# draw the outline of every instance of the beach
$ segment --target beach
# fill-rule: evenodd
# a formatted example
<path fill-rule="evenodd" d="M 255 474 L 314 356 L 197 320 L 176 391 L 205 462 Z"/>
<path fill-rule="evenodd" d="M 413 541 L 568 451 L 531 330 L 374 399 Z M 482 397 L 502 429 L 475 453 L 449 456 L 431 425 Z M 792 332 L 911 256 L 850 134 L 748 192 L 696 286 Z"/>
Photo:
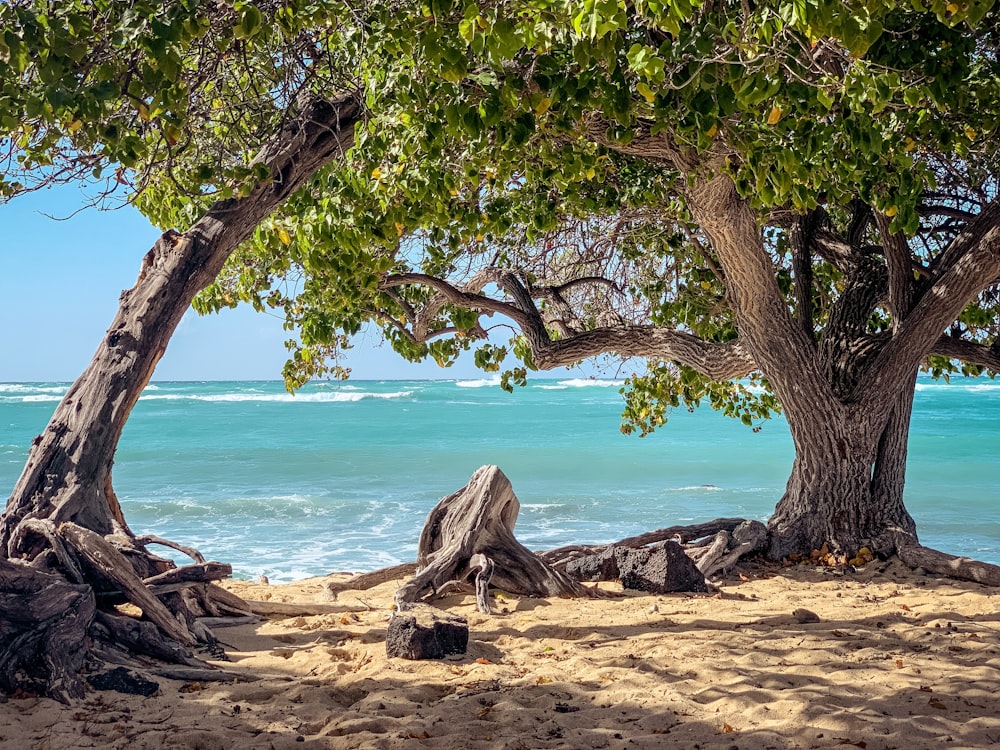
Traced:
<path fill-rule="evenodd" d="M 19 696 L 0 705 L 0 748 L 12 750 L 71 748 L 198 748 L 205 750 L 360 748 L 687 748 L 755 749 L 828 748 L 982 748 L 1000 744 L 1000 600 L 995 589 L 921 575 L 890 559 L 850 572 L 805 566 L 753 565 L 721 579 L 714 593 L 655 595 L 627 592 L 613 599 L 532 599 L 496 594 L 491 615 L 477 613 L 473 595 L 456 594 L 433 604 L 469 619 L 470 640 L 467 654 L 428 662 L 386 658 L 384 640 L 394 592 L 403 578 L 365 591 L 344 591 L 331 601 L 324 588 L 345 576 L 319 577 L 278 585 L 227 580 L 225 586 L 246 599 L 311 606 L 323 614 L 270 616 L 257 623 L 216 630 L 229 659 L 212 663 L 241 677 L 232 683 L 190 682 L 157 678 L 160 690 L 149 698 L 91 689 L 83 701 L 67 706 L 43 698 Z M 620 593 L 617 583 L 600 586 Z"/>

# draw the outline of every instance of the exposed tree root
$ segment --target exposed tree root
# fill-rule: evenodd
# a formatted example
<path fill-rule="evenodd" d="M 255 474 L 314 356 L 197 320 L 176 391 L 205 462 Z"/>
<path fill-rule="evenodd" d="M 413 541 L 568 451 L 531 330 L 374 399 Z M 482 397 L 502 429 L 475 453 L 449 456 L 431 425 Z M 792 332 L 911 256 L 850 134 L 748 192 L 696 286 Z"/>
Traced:
<path fill-rule="evenodd" d="M 1000 566 L 978 561 L 964 557 L 956 556 L 923 546 L 913 541 L 897 544 L 897 555 L 904 564 L 914 569 L 921 568 L 928 572 L 958 580 L 971 581 L 990 586 L 1000 586 Z"/>
<path fill-rule="evenodd" d="M 119 529 L 105 537 L 70 521 L 56 525 L 48 519 L 22 519 L 11 539 L 21 551 L 20 559 L 0 559 L 0 689 L 10 692 L 21 690 L 45 694 L 64 702 L 84 696 L 83 669 L 99 669 L 99 662 L 123 665 L 162 675 L 169 664 L 206 679 L 231 679 L 215 667 L 196 657 L 190 649 L 198 647 L 217 657 L 224 653 L 210 628 L 228 615 L 243 618 L 251 614 L 248 603 L 212 583 L 231 574 L 230 565 L 205 561 L 198 551 L 154 537 L 132 537 Z M 146 551 L 145 543 L 161 544 L 185 552 L 196 562 L 179 567 Z M 123 603 L 137 608 L 133 614 L 119 608 Z"/>

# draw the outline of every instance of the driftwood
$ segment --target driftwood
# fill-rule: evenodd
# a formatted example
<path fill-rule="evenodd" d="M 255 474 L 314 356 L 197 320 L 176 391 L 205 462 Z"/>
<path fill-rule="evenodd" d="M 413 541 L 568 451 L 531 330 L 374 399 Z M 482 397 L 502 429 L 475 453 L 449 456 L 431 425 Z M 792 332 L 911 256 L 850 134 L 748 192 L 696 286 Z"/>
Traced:
<path fill-rule="evenodd" d="M 720 531 L 731 532 L 746 520 L 737 518 L 722 518 L 698 524 L 663 528 L 608 544 L 594 545 L 569 545 L 537 553 L 542 559 L 559 568 L 563 568 L 571 560 L 591 555 L 599 554 L 611 547 L 642 547 L 668 540 L 672 540 L 685 543 L 716 535 Z"/>
<path fill-rule="evenodd" d="M 416 572 L 418 566 L 414 563 L 404 563 L 367 573 L 358 574 L 344 581 L 336 581 L 325 584 L 324 593 L 328 598 L 335 600 L 340 592 L 347 591 L 360 591 L 369 589 L 387 582 L 412 575 Z"/>
<path fill-rule="evenodd" d="M 465 580 L 473 570 L 472 559 L 476 557 L 477 569 L 481 576 L 487 567 L 483 560 L 493 563 L 492 584 L 503 591 L 525 596 L 587 597 L 595 595 L 595 591 L 582 585 L 544 561 L 518 542 L 513 533 L 519 509 L 519 503 L 507 478 L 497 466 L 485 466 L 475 472 L 466 487 L 440 501 L 430 513 L 421 533 L 418 548 L 417 575 L 397 590 L 396 601 L 399 609 L 437 592 L 452 579 Z"/>
<path fill-rule="evenodd" d="M 183 644 L 193 645 L 197 640 L 184 623 L 174 617 L 170 610 L 145 587 L 144 583 L 135 573 L 125 556 L 101 536 L 85 528 L 67 522 L 60 525 L 58 530 L 60 535 L 100 576 L 117 584 L 133 603 L 140 608 L 145 616 L 154 623 L 169 637 Z"/>
<path fill-rule="evenodd" d="M 950 554 L 921 545 L 908 535 L 902 535 L 896 541 L 897 555 L 904 564 L 914 569 L 919 569 L 949 578 L 970 581 L 990 586 L 1000 586 L 1000 566 Z"/>
<path fill-rule="evenodd" d="M 741 523 L 730 532 L 722 530 L 716 533 L 708 547 L 688 550 L 688 555 L 694 559 L 698 568 L 707 578 L 719 572 L 725 572 L 744 556 L 764 550 L 768 540 L 768 532 L 765 525 L 757 521 L 749 520 Z"/>
<path fill-rule="evenodd" d="M 84 687 L 80 674 L 87 647 L 87 633 L 97 609 L 91 587 L 68 583 L 64 577 L 35 570 L 27 565 L 0 558 L 0 689 L 10 693 L 17 688 L 46 693 L 63 702 L 84 696 Z M 24 674 L 30 674 L 33 678 L 25 681 Z"/>

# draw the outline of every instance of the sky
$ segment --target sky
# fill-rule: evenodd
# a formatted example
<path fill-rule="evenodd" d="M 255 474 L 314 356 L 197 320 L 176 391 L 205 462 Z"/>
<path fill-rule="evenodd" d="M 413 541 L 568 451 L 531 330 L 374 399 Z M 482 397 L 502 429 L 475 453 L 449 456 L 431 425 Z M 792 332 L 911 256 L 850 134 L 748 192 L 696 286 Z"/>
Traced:
<path fill-rule="evenodd" d="M 86 367 L 116 312 L 120 293 L 134 284 L 142 259 L 160 232 L 133 208 L 108 211 L 86 208 L 86 196 L 75 186 L 63 186 L 20 197 L 0 208 L 0 382 L 66 382 L 74 380 Z M 281 319 L 242 307 L 203 317 L 190 310 L 180 324 L 152 380 L 279 380 L 287 353 L 283 343 L 290 335 L 282 329 Z M 365 335 L 350 352 L 344 364 L 352 369 L 353 379 L 464 379 L 485 377 L 474 366 L 469 352 L 454 366 L 444 370 L 431 361 L 419 364 L 406 363 L 373 333 Z M 590 372 L 560 370 L 548 376 L 581 377 Z"/>

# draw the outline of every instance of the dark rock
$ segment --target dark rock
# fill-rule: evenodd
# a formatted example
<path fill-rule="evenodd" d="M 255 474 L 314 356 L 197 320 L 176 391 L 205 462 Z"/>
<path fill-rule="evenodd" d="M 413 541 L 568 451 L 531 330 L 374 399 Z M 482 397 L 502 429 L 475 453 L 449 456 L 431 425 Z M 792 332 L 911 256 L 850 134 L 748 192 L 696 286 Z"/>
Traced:
<path fill-rule="evenodd" d="M 624 588 L 654 593 L 689 592 L 707 592 L 708 588 L 704 576 L 691 558 L 686 555 L 681 545 L 671 540 L 651 547 L 636 548 L 614 547 L 620 573 L 619 577 Z"/>
<path fill-rule="evenodd" d="M 389 621 L 386 638 L 386 652 L 388 657 L 398 657 L 413 660 L 444 658 L 445 655 L 466 653 L 469 636 L 468 624 L 466 619 L 423 604 L 409 604 L 403 609 L 395 612 Z"/>
<path fill-rule="evenodd" d="M 148 697 L 156 693 L 159 689 L 159 684 L 146 678 L 123 667 L 118 667 L 106 672 L 91 675 L 86 678 L 88 683 L 97 690 L 112 690 L 126 694 L 140 695 Z"/>
<path fill-rule="evenodd" d="M 610 547 L 597 554 L 590 555 L 572 560 L 566 564 L 565 571 L 569 576 L 578 581 L 611 581 L 619 578 L 619 566 L 616 551 L 620 549 L 627 549 L 629 548 Z"/>
<path fill-rule="evenodd" d="M 622 546 L 609 547 L 596 554 L 578 558 L 567 563 L 565 570 L 568 575 L 578 581 L 606 581 L 620 579 L 624 588 L 655 593 L 666 593 L 682 591 L 703 592 L 708 591 L 704 576 L 678 543 L 670 541 L 653 546 L 636 548 Z"/>

